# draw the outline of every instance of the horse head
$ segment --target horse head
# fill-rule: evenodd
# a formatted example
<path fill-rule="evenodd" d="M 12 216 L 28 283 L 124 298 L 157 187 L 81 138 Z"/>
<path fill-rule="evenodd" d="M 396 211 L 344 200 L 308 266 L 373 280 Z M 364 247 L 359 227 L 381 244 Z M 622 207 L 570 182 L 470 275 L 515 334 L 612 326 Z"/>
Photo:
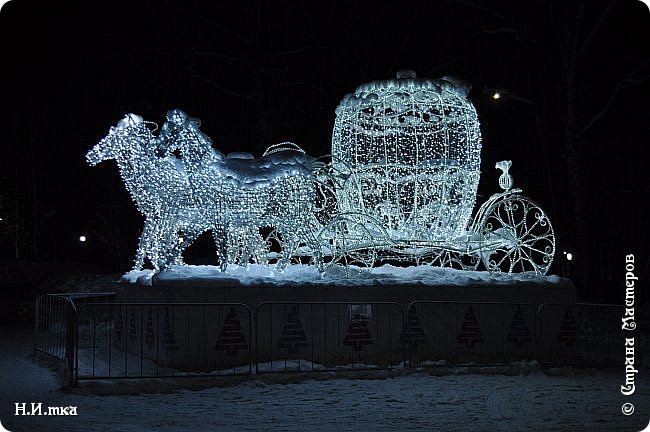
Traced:
<path fill-rule="evenodd" d="M 86 159 L 87 163 L 93 166 L 105 160 L 116 159 L 126 143 L 132 143 L 134 137 L 139 129 L 145 127 L 143 118 L 134 114 L 127 114 L 120 120 L 117 125 L 110 128 L 109 133 L 92 148 L 86 155 Z"/>
<path fill-rule="evenodd" d="M 204 156 L 208 155 L 217 160 L 223 160 L 223 155 L 212 147 L 212 140 L 206 135 L 200 131 L 201 122 L 200 119 L 191 117 L 181 110 L 177 109 L 167 111 L 166 120 L 161 129 L 161 133 L 157 140 L 157 149 L 161 155 L 168 155 L 176 150 L 180 151 L 183 160 L 200 161 Z"/>

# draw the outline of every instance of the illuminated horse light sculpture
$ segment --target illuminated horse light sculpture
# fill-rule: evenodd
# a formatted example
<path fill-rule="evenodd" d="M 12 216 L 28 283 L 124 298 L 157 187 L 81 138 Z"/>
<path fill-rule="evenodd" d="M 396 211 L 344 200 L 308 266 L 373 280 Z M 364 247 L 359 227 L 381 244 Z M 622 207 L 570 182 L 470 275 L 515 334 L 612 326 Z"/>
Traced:
<path fill-rule="evenodd" d="M 259 234 L 259 227 L 272 226 L 283 236 L 281 258 L 277 264 L 278 271 L 285 268 L 299 242 L 310 238 L 310 227 L 314 194 L 311 173 L 311 158 L 302 152 L 286 150 L 267 155 L 259 159 L 242 158 L 242 154 L 225 156 L 212 148 L 210 139 L 198 130 L 198 122 L 177 109 L 169 112 L 159 138 L 153 135 L 140 116 L 129 114 L 110 130 L 109 134 L 89 151 L 86 157 L 91 166 L 108 159 L 115 159 L 126 187 L 139 210 L 145 218 L 145 224 L 136 255 L 134 270 L 143 268 L 145 258 L 149 259 L 156 270 L 164 269 L 175 264 L 182 264 L 182 252 L 203 232 L 211 230 L 215 238 L 221 269 L 225 270 L 228 262 L 245 263 L 252 257 L 264 261 L 266 245 Z M 181 151 L 180 159 L 171 153 L 177 149 Z"/>
<path fill-rule="evenodd" d="M 167 121 L 163 126 L 159 141 L 165 152 L 179 151 L 191 186 L 193 195 L 199 207 L 207 210 L 223 271 L 228 262 L 228 256 L 236 256 L 232 249 L 236 247 L 240 252 L 239 260 L 247 262 L 250 257 L 266 256 L 267 246 L 259 233 L 259 228 L 269 226 L 275 228 L 283 238 L 281 256 L 276 266 L 281 271 L 289 263 L 291 256 L 301 241 L 308 241 L 315 250 L 319 250 L 312 235 L 313 211 L 315 193 L 312 174 L 313 159 L 300 150 L 289 148 L 267 153 L 259 159 L 254 159 L 251 154 L 236 152 L 225 156 L 213 148 L 211 140 L 199 130 L 200 122 L 179 110 L 170 110 L 167 115 Z"/>
<path fill-rule="evenodd" d="M 178 162 L 172 157 L 156 157 L 156 140 L 141 117 L 133 114 L 128 114 L 115 126 L 111 127 L 109 133 L 87 153 L 86 160 L 91 165 L 95 165 L 102 161 L 115 159 L 126 188 L 130 194 L 138 209 L 145 219 L 143 231 L 140 237 L 133 270 L 139 270 L 143 267 L 145 258 L 149 260 L 156 270 L 175 264 L 182 264 L 182 252 L 197 236 L 211 227 L 207 226 L 198 227 L 193 221 L 198 220 L 201 210 L 194 205 L 187 176 Z M 177 235 L 180 230 L 184 233 L 182 238 Z"/>

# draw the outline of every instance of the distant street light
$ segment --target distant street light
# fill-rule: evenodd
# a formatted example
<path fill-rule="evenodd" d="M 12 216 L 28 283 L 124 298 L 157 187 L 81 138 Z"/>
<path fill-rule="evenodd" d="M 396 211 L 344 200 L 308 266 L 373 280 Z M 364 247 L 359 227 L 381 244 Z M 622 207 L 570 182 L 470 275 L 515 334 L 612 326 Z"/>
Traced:
<path fill-rule="evenodd" d="M 86 242 L 87 239 L 85 235 L 81 235 L 79 238 L 79 241 L 83 243 Z"/>
<path fill-rule="evenodd" d="M 499 92 L 495 92 L 492 97 L 493 97 L 493 99 L 497 100 L 501 98 L 501 96 Z"/>

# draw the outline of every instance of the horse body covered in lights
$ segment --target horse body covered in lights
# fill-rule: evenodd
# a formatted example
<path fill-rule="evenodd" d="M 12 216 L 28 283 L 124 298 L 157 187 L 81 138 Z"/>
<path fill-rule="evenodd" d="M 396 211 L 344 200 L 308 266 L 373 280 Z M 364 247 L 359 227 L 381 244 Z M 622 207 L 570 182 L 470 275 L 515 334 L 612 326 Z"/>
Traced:
<path fill-rule="evenodd" d="M 229 262 L 241 264 L 250 260 L 265 261 L 268 247 L 258 231 L 260 227 L 271 226 L 283 236 L 281 256 L 276 267 L 281 270 L 288 264 L 293 251 L 301 240 L 310 237 L 309 228 L 311 222 L 314 191 L 311 176 L 311 158 L 301 151 L 291 148 L 269 153 L 258 159 L 239 153 L 226 156 L 213 148 L 210 139 L 199 131 L 199 122 L 179 110 L 171 110 L 159 136 L 154 136 L 140 116 L 129 114 L 115 126 L 110 129 L 109 134 L 90 150 L 85 158 L 93 165 L 107 159 L 116 159 L 121 176 L 136 205 L 145 218 L 145 224 L 136 255 L 134 269 L 141 270 L 147 257 L 157 270 L 182 263 L 182 252 L 203 232 L 211 230 L 215 239 L 220 265 L 223 271 Z M 174 155 L 175 149 L 181 152 L 180 158 Z"/>

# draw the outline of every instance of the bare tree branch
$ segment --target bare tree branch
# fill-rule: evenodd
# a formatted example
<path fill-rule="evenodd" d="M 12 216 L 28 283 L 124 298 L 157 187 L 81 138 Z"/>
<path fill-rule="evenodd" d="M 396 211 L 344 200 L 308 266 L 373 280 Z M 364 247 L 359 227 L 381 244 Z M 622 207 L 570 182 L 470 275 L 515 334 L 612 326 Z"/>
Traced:
<path fill-rule="evenodd" d="M 438 72 L 436 71 L 438 71 L 445 68 L 458 61 L 458 57 L 455 57 L 443 63 L 438 65 L 434 68 L 428 71 L 427 71 L 426 75 L 428 76 L 432 76 Z"/>
<path fill-rule="evenodd" d="M 561 29 L 558 27 L 558 23 L 560 20 L 555 17 L 553 4 L 550 5 L 551 22 L 551 26 L 556 40 L 560 48 L 559 52 L 561 64 L 563 69 L 565 69 L 569 62 L 568 55 L 568 51 L 569 51 L 566 39 L 567 35 L 563 33 Z"/>
<path fill-rule="evenodd" d="M 634 85 L 639 84 L 644 81 L 650 78 L 650 75 L 639 78 L 633 78 L 629 77 L 624 79 L 620 81 L 615 89 L 610 96 L 608 100 L 604 105 L 602 109 L 589 120 L 585 126 L 576 134 L 577 138 L 581 137 L 588 132 L 590 128 L 604 116 L 610 108 L 617 97 L 623 89 L 629 85 Z"/>
<path fill-rule="evenodd" d="M 218 31 L 229 35 L 239 40 L 247 45 L 251 46 L 253 45 L 252 41 L 245 37 L 240 33 L 236 32 L 229 28 L 225 26 L 218 24 L 213 21 L 209 20 L 205 15 L 193 12 L 189 12 L 181 7 L 177 7 L 176 10 L 186 15 L 206 24 L 212 28 Z"/>
<path fill-rule="evenodd" d="M 201 80 L 225 94 L 235 97 L 240 98 L 251 100 L 256 100 L 250 95 L 249 95 L 233 91 L 226 88 L 212 80 L 206 77 L 189 66 L 183 63 L 183 67 L 195 77 Z"/>
<path fill-rule="evenodd" d="M 613 0 L 608 3 L 606 8 L 603 12 L 599 17 L 597 22 L 593 26 L 581 47 L 578 55 L 579 61 L 582 61 L 594 37 L 598 32 L 605 22 L 618 2 L 617 0 Z"/>
<path fill-rule="evenodd" d="M 201 57 L 216 58 L 236 62 L 243 63 L 250 66 L 255 66 L 250 60 L 240 56 L 220 53 L 212 52 L 193 51 L 190 55 L 195 55 Z"/>
<path fill-rule="evenodd" d="M 92 230 L 94 236 L 95 236 L 102 242 L 112 247 L 117 248 L 119 247 L 119 244 L 116 242 L 107 238 L 107 237 L 103 235 L 97 230 Z"/>
<path fill-rule="evenodd" d="M 290 82 L 280 83 L 279 85 L 283 87 L 301 86 L 313 89 L 314 90 L 325 96 L 330 96 L 330 94 L 326 93 L 321 87 L 313 83 L 302 81 L 293 81 L 295 82 Z"/>
<path fill-rule="evenodd" d="M 481 11 L 498 19 L 502 21 L 506 22 L 514 27 L 517 27 L 516 23 L 511 19 L 501 14 L 500 14 L 489 8 L 481 5 L 478 5 L 472 2 L 465 0 L 452 0 L 455 2 L 472 8 Z"/>
<path fill-rule="evenodd" d="M 294 50 L 278 51 L 273 51 L 269 54 L 273 56 L 278 56 L 293 55 L 302 53 L 312 48 L 311 46 L 307 45 L 300 48 L 292 49 Z"/>

